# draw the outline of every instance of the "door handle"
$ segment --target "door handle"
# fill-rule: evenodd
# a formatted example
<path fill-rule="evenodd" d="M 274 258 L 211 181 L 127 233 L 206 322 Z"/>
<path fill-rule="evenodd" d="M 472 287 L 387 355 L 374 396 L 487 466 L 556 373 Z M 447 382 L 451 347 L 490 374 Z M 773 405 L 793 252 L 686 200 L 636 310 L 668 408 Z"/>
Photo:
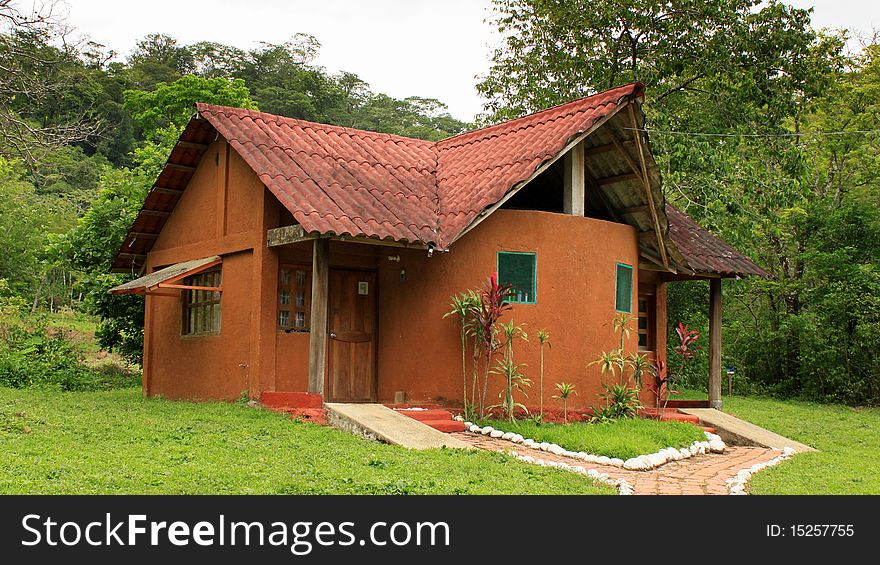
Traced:
<path fill-rule="evenodd" d="M 337 336 L 338 335 L 334 332 L 331 332 L 329 335 L 331 339 L 335 339 Z"/>

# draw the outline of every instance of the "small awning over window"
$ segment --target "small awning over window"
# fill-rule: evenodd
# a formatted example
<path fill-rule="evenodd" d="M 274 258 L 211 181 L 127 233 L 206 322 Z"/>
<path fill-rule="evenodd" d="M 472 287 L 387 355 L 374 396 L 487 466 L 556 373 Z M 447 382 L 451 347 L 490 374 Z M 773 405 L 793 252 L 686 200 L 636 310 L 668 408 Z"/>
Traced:
<path fill-rule="evenodd" d="M 187 277 L 209 269 L 221 263 L 222 259 L 217 255 L 209 257 L 178 263 L 110 289 L 110 294 L 148 294 L 161 288 L 180 289 L 192 289 L 220 291 L 222 288 L 192 287 L 176 283 Z"/>

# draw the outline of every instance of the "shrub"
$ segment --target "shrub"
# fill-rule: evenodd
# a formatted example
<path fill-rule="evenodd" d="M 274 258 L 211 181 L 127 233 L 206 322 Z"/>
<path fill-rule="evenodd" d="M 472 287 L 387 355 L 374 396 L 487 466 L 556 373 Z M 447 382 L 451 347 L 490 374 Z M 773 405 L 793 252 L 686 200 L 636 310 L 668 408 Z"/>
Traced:
<path fill-rule="evenodd" d="M 639 391 L 624 384 L 619 384 L 615 385 L 603 385 L 604 392 L 599 395 L 605 402 L 605 406 L 601 408 L 592 407 L 593 414 L 592 421 L 597 422 L 603 422 L 621 419 L 635 418 L 642 407 L 639 398 Z"/>
<path fill-rule="evenodd" d="M 26 320 L 5 321 L 2 328 L 6 338 L 4 346 L 0 350 L 0 385 L 16 388 L 44 387 L 70 391 L 97 390 L 135 386 L 140 380 L 135 372 L 114 363 L 107 363 L 91 368 L 84 364 L 82 355 L 63 331 L 50 331 L 40 318 L 30 318 Z"/>

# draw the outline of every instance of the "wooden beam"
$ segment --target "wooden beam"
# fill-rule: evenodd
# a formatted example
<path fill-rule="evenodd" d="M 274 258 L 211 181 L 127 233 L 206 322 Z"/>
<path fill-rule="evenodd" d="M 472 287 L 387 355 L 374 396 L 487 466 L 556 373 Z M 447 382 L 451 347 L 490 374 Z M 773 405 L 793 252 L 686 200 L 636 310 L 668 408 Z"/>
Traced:
<path fill-rule="evenodd" d="M 582 141 L 573 147 L 564 155 L 563 178 L 564 191 L 563 208 L 564 213 L 579 216 L 585 216 L 585 181 L 584 146 Z"/>
<path fill-rule="evenodd" d="M 636 206 L 621 208 L 619 211 L 620 214 L 627 215 L 632 215 L 645 213 L 649 213 L 651 211 L 647 205 L 639 205 L 641 206 Z"/>
<path fill-rule="evenodd" d="M 631 123 L 633 128 L 634 140 L 638 149 L 642 180 L 645 191 L 645 195 L 649 206 L 655 231 L 657 235 L 658 246 L 660 254 L 664 267 L 669 267 L 669 262 L 661 228 L 648 176 L 648 171 L 646 163 L 645 152 L 641 139 L 641 135 L 635 113 L 634 106 L 634 102 L 627 105 Z"/>
<path fill-rule="evenodd" d="M 308 393 L 324 394 L 327 356 L 328 303 L 329 299 L 329 270 L 330 256 L 329 239 L 314 239 L 313 244 L 313 257 L 310 324 L 308 389 Z"/>
<path fill-rule="evenodd" d="M 640 175 L 633 173 L 626 173 L 618 175 L 596 179 L 596 184 L 602 186 L 616 183 L 636 180 L 640 180 Z"/>
<path fill-rule="evenodd" d="M 179 147 L 189 149 L 201 150 L 202 151 L 206 150 L 209 146 L 208 144 L 194 142 L 184 141 L 178 141 L 175 146 Z"/>
<path fill-rule="evenodd" d="M 267 230 L 267 247 L 273 247 L 317 239 L 321 236 L 315 232 L 305 232 L 304 228 L 298 224 L 287 226 Z"/>
<path fill-rule="evenodd" d="M 590 156 L 610 152 L 616 150 L 617 144 L 615 143 L 610 143 L 591 147 L 585 149 L 585 156 Z M 633 145 L 633 141 L 628 139 L 618 143 L 620 143 L 625 146 L 629 146 Z"/>
<path fill-rule="evenodd" d="M 712 278 L 710 282 L 709 333 L 709 379 L 708 392 L 710 407 L 721 410 L 722 406 L 721 348 L 722 340 L 721 335 L 722 313 L 722 290 L 720 278 Z"/>
<path fill-rule="evenodd" d="M 366 244 L 404 248 L 421 249 L 427 249 L 428 245 L 421 243 L 412 243 L 361 236 L 336 236 L 322 235 L 315 232 L 306 233 L 301 225 L 296 224 L 267 230 L 267 247 L 274 247 L 318 239 L 329 239 L 342 242 Z"/>
<path fill-rule="evenodd" d="M 165 187 L 157 187 L 155 186 L 151 188 L 151 192 L 154 192 L 159 194 L 163 194 L 175 196 L 179 197 L 182 193 L 184 189 L 177 189 Z"/>
<path fill-rule="evenodd" d="M 192 173 L 196 171 L 196 167 L 194 166 L 180 164 L 174 163 L 166 163 L 165 168 L 169 168 L 169 169 Z"/>
<path fill-rule="evenodd" d="M 139 215 L 153 216 L 156 217 L 166 218 L 170 216 L 170 212 L 155 210 L 143 209 L 139 211 Z"/>
<path fill-rule="evenodd" d="M 335 236 L 330 238 L 330 239 L 342 242 L 352 243 L 367 244 L 400 248 L 421 249 L 427 249 L 430 247 L 423 243 L 412 243 L 383 239 L 361 236 Z"/>
<path fill-rule="evenodd" d="M 189 285 L 180 285 L 174 284 L 160 283 L 157 288 L 163 288 L 183 290 L 190 290 L 213 291 L 217 291 L 222 292 L 222 287 L 209 287 Z"/>
<path fill-rule="evenodd" d="M 677 275 L 678 275 L 678 271 L 672 266 L 666 267 L 662 265 L 662 261 L 660 257 L 652 251 L 640 245 L 639 250 L 640 257 L 653 264 L 656 265 L 657 269 L 651 269 L 646 267 L 647 270 L 659 270 L 668 275 L 671 273 Z"/>

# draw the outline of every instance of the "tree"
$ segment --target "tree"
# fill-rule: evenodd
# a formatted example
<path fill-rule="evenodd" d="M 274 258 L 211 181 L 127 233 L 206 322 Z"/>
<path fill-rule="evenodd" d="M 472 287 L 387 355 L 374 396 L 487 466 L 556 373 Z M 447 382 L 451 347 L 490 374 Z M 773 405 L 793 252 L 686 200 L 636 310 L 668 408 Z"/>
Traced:
<path fill-rule="evenodd" d="M 139 41 L 128 59 L 128 73 L 134 83 L 144 89 L 150 89 L 160 83 L 169 83 L 195 71 L 195 58 L 191 50 L 178 44 L 177 40 L 164 34 L 150 34 Z"/>
<path fill-rule="evenodd" d="M 32 12 L 21 12 L 10 0 L 0 0 L 0 108 L 0 153 L 9 158 L 18 158 L 30 166 L 35 166 L 43 155 L 60 147 L 86 140 L 100 132 L 100 123 L 93 113 L 82 107 L 66 108 L 60 101 L 77 83 L 76 69 L 77 51 L 65 44 L 64 50 L 53 47 L 50 43 L 56 39 L 62 38 L 66 30 L 54 11 L 55 5 L 50 3 Z"/>
<path fill-rule="evenodd" d="M 646 83 L 651 93 L 650 104 L 654 106 L 692 95 L 725 111 L 731 118 L 739 104 L 767 103 L 777 94 L 814 85 L 808 82 L 817 75 L 801 60 L 817 37 L 809 26 L 809 11 L 792 8 L 774 0 L 763 4 L 758 0 L 577 0 L 562 2 L 547 0 L 495 0 L 499 14 L 495 22 L 504 37 L 503 45 L 493 53 L 491 70 L 476 89 L 488 99 L 486 106 L 490 119 L 510 118 L 635 80 Z"/>
<path fill-rule="evenodd" d="M 144 137 L 149 140 L 153 140 L 168 128 L 182 129 L 195 113 L 195 103 L 200 102 L 253 109 L 257 108 L 256 104 L 252 101 L 247 87 L 242 79 L 204 78 L 193 75 L 187 75 L 171 83 L 160 83 L 151 91 L 129 90 L 125 92 L 125 106 L 131 113 L 133 121 L 142 129 Z"/>

